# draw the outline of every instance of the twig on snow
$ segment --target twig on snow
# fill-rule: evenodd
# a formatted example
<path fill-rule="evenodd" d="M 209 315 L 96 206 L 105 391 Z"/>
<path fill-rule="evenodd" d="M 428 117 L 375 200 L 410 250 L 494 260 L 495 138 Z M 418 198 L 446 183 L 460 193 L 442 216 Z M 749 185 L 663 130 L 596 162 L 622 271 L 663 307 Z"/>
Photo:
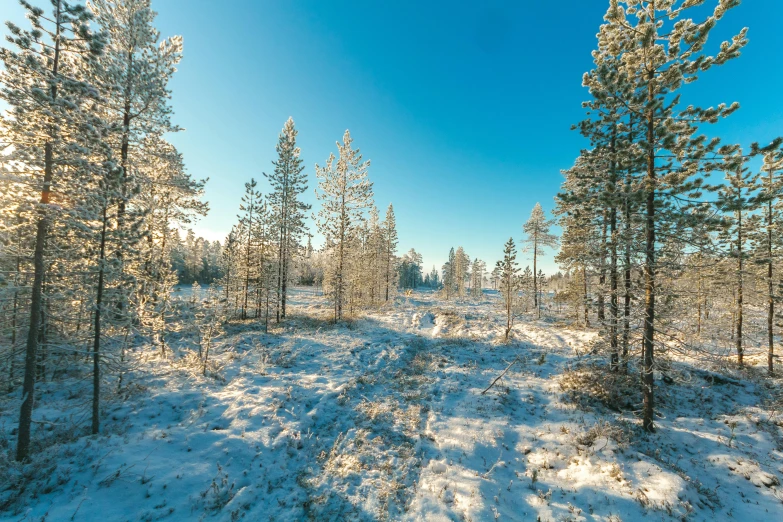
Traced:
<path fill-rule="evenodd" d="M 483 395 L 493 387 L 508 371 L 515 363 L 519 361 L 519 356 L 517 356 L 506 368 L 499 376 L 495 378 L 492 382 L 485 390 L 481 392 L 481 395 Z"/>

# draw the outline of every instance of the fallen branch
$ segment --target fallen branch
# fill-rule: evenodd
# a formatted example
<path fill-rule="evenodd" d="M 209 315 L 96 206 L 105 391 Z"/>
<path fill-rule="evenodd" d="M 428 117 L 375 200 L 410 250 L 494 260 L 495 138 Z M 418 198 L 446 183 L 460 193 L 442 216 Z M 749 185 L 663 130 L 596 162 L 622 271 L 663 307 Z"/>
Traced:
<path fill-rule="evenodd" d="M 481 395 L 483 395 L 493 387 L 508 371 L 519 359 L 518 355 L 507 367 L 499 376 L 495 378 L 492 382 L 485 390 L 481 392 Z"/>

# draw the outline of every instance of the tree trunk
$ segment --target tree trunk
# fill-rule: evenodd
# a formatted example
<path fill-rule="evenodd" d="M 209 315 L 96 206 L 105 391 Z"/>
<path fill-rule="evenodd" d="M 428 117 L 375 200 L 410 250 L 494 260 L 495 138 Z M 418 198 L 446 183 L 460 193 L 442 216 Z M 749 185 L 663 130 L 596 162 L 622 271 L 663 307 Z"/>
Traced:
<path fill-rule="evenodd" d="M 742 210 L 738 210 L 738 228 L 737 247 L 738 257 L 737 302 L 736 340 L 737 353 L 738 357 L 738 363 L 741 367 L 744 363 L 743 338 L 743 269 L 743 247 Z"/>
<path fill-rule="evenodd" d="M 700 337 L 701 332 L 702 320 L 702 278 L 701 274 L 702 262 L 702 258 L 701 253 L 698 258 L 699 260 L 699 264 L 697 270 L 697 333 Z"/>
<path fill-rule="evenodd" d="M 92 434 L 99 434 L 100 422 L 99 408 L 100 404 L 100 350 L 101 328 L 101 313 L 103 297 L 104 283 L 104 272 L 105 250 L 107 223 L 107 212 L 106 205 L 104 205 L 100 249 L 98 282 L 96 296 L 96 304 L 94 328 L 93 349 L 93 386 L 92 409 Z"/>
<path fill-rule="evenodd" d="M 244 292 L 243 303 L 241 313 L 241 319 L 245 320 L 247 317 L 248 299 L 250 278 L 251 264 L 252 221 L 253 209 L 253 205 L 252 201 L 249 205 L 248 216 L 248 231 L 246 251 L 245 268 L 246 272 L 245 277 Z"/>
<path fill-rule="evenodd" d="M 283 222 L 284 218 L 284 213 L 281 208 L 281 220 L 278 253 L 278 273 L 276 289 L 277 289 L 276 310 L 276 322 L 279 323 L 281 318 L 282 295 L 283 293 L 282 288 L 284 256 L 284 246 L 285 236 L 284 232 L 285 226 Z"/>
<path fill-rule="evenodd" d="M 654 356 L 655 310 L 656 286 L 655 278 L 656 244 L 655 224 L 656 226 L 655 197 L 656 187 L 654 113 L 654 71 L 649 71 L 647 121 L 647 174 L 645 228 L 645 263 L 644 267 L 645 285 L 645 299 L 644 330 L 642 366 L 643 409 L 642 420 L 644 429 L 650 432 L 656 431 L 653 423 L 654 417 L 654 376 L 653 372 Z M 653 3 L 653 14 L 655 8 Z"/>
<path fill-rule="evenodd" d="M 605 300 L 606 266 L 607 234 L 607 223 L 606 208 L 602 212 L 602 232 L 600 252 L 600 267 L 598 291 L 597 302 L 597 320 L 602 326 L 605 325 L 606 320 L 605 313 Z"/>
<path fill-rule="evenodd" d="M 610 213 L 609 217 L 610 239 L 610 341 L 611 362 L 610 366 L 613 371 L 617 371 L 619 367 L 618 334 L 618 269 L 617 246 L 617 211 L 615 193 L 617 180 L 616 169 L 616 165 L 614 157 L 616 142 L 616 127 L 613 131 L 611 143 L 611 149 L 612 155 L 610 167 Z"/>
<path fill-rule="evenodd" d="M 34 275 L 31 293 L 30 321 L 26 348 L 25 367 L 23 387 L 23 393 L 18 431 L 16 459 L 21 462 L 28 458 L 31 434 L 32 413 L 34 404 L 34 398 L 39 329 L 41 324 L 42 298 L 42 291 L 44 276 L 44 247 L 48 232 L 47 209 L 42 208 L 37 223 L 35 245 L 33 257 Z M 48 205 L 53 174 L 54 163 L 53 150 L 54 128 L 51 127 L 51 140 L 45 144 L 44 178 L 40 202 L 42 206 Z M 57 79 L 59 66 L 61 22 L 60 24 L 61 2 L 57 0 L 55 28 L 56 35 L 55 42 L 55 48 L 52 65 L 52 75 Z M 52 82 L 51 93 L 52 101 L 56 100 L 57 94 L 57 82 Z"/>
<path fill-rule="evenodd" d="M 584 299 L 583 298 L 584 306 L 584 322 L 586 328 L 590 326 L 589 319 L 589 303 L 588 288 L 586 270 L 586 265 L 583 264 L 582 268 Z"/>
<path fill-rule="evenodd" d="M 774 375 L 773 359 L 774 355 L 774 298 L 773 275 L 773 242 L 773 202 L 771 198 L 768 203 L 767 216 L 767 268 L 768 290 L 768 314 L 767 318 L 768 334 L 768 376 Z M 774 181 L 773 176 L 773 169 L 770 167 L 769 176 L 769 185 L 771 190 Z"/>
<path fill-rule="evenodd" d="M 344 245 L 346 237 L 346 222 L 347 218 L 346 213 L 345 190 L 347 182 L 343 173 L 343 188 L 341 196 L 341 214 L 340 235 L 339 254 L 337 276 L 336 301 L 335 304 L 335 321 L 342 320 L 343 290 L 343 274 L 344 252 Z"/>
<path fill-rule="evenodd" d="M 268 334 L 269 313 L 269 291 L 267 288 L 266 295 L 266 308 L 265 315 L 264 332 Z"/>
<path fill-rule="evenodd" d="M 387 258 L 385 280 L 386 284 L 385 291 L 385 301 L 388 302 L 389 298 L 390 277 L 391 263 L 391 241 L 387 245 Z"/>
<path fill-rule="evenodd" d="M 538 311 L 538 303 L 537 280 L 537 261 L 538 231 L 534 232 L 533 245 L 534 252 L 533 261 L 533 286 L 534 308 Z"/>
<path fill-rule="evenodd" d="M 21 269 L 21 258 L 17 249 L 16 264 L 16 272 L 14 280 L 14 290 L 12 310 L 11 339 L 11 348 L 9 366 L 9 372 L 8 393 L 13 392 L 15 372 L 15 356 L 17 336 L 17 328 L 19 304 L 19 276 Z M 21 248 L 21 242 L 19 240 L 17 248 Z"/>
<path fill-rule="evenodd" d="M 511 328 L 511 319 L 513 302 L 512 287 L 510 279 L 507 283 L 506 299 L 507 323 L 505 335 L 505 341 L 508 341 L 509 336 Z"/>
<path fill-rule="evenodd" d="M 623 328 L 622 353 L 622 362 L 625 373 L 627 373 L 629 352 L 630 324 L 631 298 L 631 235 L 630 212 L 630 201 L 626 201 L 625 206 L 626 233 L 624 253 L 624 295 Z"/>
<path fill-rule="evenodd" d="M 281 293 L 281 319 L 284 319 L 286 315 L 287 287 L 289 255 L 290 257 L 289 248 L 289 244 L 290 238 L 288 234 L 288 230 L 286 230 L 285 239 L 286 245 L 284 249 L 282 278 L 281 283 L 282 292 Z"/>

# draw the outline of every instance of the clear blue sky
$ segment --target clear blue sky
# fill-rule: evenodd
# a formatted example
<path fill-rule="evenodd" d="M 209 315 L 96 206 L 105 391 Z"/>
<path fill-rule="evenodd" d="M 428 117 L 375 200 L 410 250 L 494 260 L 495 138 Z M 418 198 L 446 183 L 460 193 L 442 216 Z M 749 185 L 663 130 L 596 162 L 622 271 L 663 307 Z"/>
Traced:
<path fill-rule="evenodd" d="M 289 115 L 297 121 L 303 158 L 311 179 L 307 199 L 314 203 L 314 163 L 323 164 L 346 128 L 350 129 L 356 144 L 372 162 L 370 174 L 380 212 L 392 201 L 397 215 L 401 253 L 412 247 L 424 255 L 426 270 L 442 264 L 451 246 L 463 245 L 468 254 L 494 264 L 507 237 L 522 238 L 521 226 L 537 201 L 550 213 L 562 178 L 559 170 L 569 167 L 586 142 L 569 127 L 584 116 L 580 103 L 588 97 L 580 78 L 592 65 L 591 53 L 608 0 L 441 2 L 308 1 L 280 2 L 248 0 L 152 0 L 162 35 L 184 35 L 185 57 L 173 82 L 175 121 L 188 130 L 171 138 L 183 153 L 192 175 L 210 178 L 206 195 L 213 210 L 194 228 L 211 240 L 225 235 L 234 221 L 244 182 L 254 176 L 266 190 L 261 172 L 270 170 L 277 135 Z M 720 23 L 711 45 L 748 25 L 750 42 L 741 58 L 710 72 L 685 91 L 685 101 L 707 106 L 739 100 L 743 108 L 713 132 L 730 142 L 768 141 L 783 133 L 781 82 L 783 78 L 783 3 L 779 0 L 747 0 Z M 15 0 L 0 0 L 0 18 L 23 22 Z M 549 273 L 555 268 L 550 256 L 543 268 Z"/>

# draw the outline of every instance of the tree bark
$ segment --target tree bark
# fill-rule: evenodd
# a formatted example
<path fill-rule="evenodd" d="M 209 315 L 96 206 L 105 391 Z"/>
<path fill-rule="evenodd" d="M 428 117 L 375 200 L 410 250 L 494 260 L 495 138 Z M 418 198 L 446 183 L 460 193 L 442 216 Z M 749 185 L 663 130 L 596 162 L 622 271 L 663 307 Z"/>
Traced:
<path fill-rule="evenodd" d="M 645 299 L 644 330 L 642 366 L 643 409 L 642 420 L 644 429 L 650 432 L 656 431 L 653 423 L 654 415 L 654 376 L 653 372 L 654 356 L 655 309 L 656 290 L 655 271 L 656 252 L 655 248 L 656 236 L 655 226 L 656 222 L 655 196 L 656 190 L 655 148 L 654 93 L 654 71 L 650 71 L 648 84 L 647 131 L 647 163 L 645 233 L 645 263 L 644 267 L 645 285 Z M 653 2 L 653 24 L 655 6 Z"/>
<path fill-rule="evenodd" d="M 768 376 L 774 375 L 774 368 L 773 364 L 774 352 L 774 298 L 773 275 L 773 203 L 772 198 L 769 199 L 767 213 L 767 268 L 768 290 L 768 314 L 767 318 L 768 334 Z M 773 173 L 773 168 L 769 169 L 769 185 L 771 191 L 774 182 Z"/>
<path fill-rule="evenodd" d="M 742 209 L 737 212 L 738 217 L 737 242 L 738 263 L 737 286 L 737 310 L 736 333 L 736 344 L 738 359 L 738 363 L 741 367 L 744 363 L 743 336 L 743 272 L 744 268 L 743 264 L 743 250 Z"/>
<path fill-rule="evenodd" d="M 99 434 L 100 426 L 100 417 L 99 413 L 100 401 L 100 350 L 101 328 L 101 312 L 103 301 L 105 248 L 107 224 L 107 212 L 106 205 L 104 205 L 103 212 L 103 218 L 100 247 L 99 270 L 96 298 L 96 304 L 94 328 L 93 349 L 93 386 L 92 409 L 92 434 Z"/>
<path fill-rule="evenodd" d="M 533 245 L 534 254 L 533 259 L 533 272 L 532 276 L 533 282 L 533 286 L 534 308 L 538 311 L 538 302 L 537 279 L 537 257 L 538 235 L 538 231 L 534 232 Z"/>
<path fill-rule="evenodd" d="M 611 143 L 611 150 L 612 156 L 610 166 L 610 205 L 609 218 L 610 240 L 610 343 L 611 361 L 610 366 L 613 371 L 617 371 L 619 367 L 618 334 L 618 268 L 617 245 L 617 208 L 615 195 L 617 179 L 616 168 L 616 164 L 614 156 L 616 145 L 616 128 L 614 128 Z"/>

